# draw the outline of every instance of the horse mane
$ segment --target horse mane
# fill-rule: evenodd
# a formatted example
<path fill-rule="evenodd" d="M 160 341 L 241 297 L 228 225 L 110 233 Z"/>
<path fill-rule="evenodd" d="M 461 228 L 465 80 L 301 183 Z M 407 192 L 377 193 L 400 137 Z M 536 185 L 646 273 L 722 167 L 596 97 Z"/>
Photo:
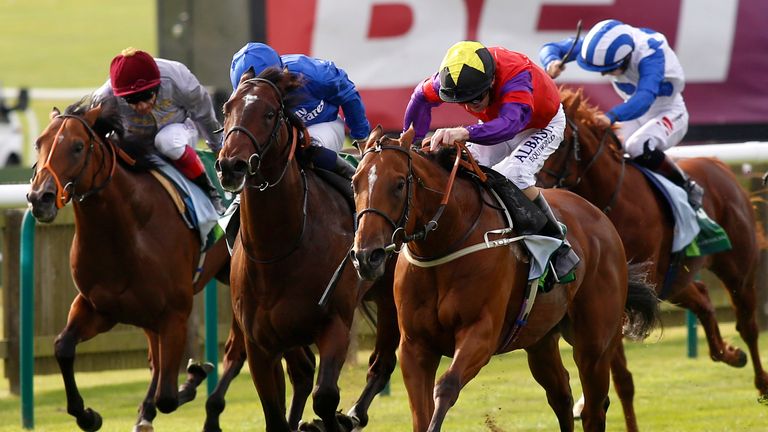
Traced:
<path fill-rule="evenodd" d="M 269 67 L 260 73 L 258 78 L 264 79 L 276 85 L 281 91 L 284 109 L 284 114 L 287 119 L 289 124 L 301 132 L 308 142 L 309 136 L 302 119 L 294 113 L 294 109 L 307 97 L 302 92 L 294 91 L 306 85 L 306 80 L 300 75 L 290 72 L 286 69 L 282 70 L 274 67 Z M 310 145 L 306 141 L 304 145 Z"/>
<path fill-rule="evenodd" d="M 120 113 L 118 107 L 117 97 L 111 95 L 103 98 L 95 99 L 91 96 L 84 97 L 66 108 L 64 113 L 81 117 L 96 106 L 101 106 L 101 111 L 92 128 L 99 138 L 105 141 L 113 141 L 122 150 L 136 162 L 132 165 L 119 158 L 120 163 L 126 168 L 133 171 L 146 171 L 157 167 L 158 163 L 152 159 L 157 153 L 151 140 L 139 137 L 126 137 Z"/>

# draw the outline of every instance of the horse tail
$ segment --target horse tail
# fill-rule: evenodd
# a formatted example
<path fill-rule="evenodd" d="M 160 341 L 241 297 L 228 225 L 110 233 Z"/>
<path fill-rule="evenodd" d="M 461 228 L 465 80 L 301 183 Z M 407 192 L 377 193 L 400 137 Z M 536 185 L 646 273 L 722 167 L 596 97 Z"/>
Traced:
<path fill-rule="evenodd" d="M 642 340 L 648 337 L 651 331 L 661 323 L 660 316 L 659 300 L 655 291 L 654 284 L 648 282 L 648 274 L 649 262 L 635 264 L 629 264 L 628 271 L 629 275 L 628 280 L 628 294 L 625 306 L 625 310 L 627 317 L 623 330 L 624 336 L 634 340 Z"/>

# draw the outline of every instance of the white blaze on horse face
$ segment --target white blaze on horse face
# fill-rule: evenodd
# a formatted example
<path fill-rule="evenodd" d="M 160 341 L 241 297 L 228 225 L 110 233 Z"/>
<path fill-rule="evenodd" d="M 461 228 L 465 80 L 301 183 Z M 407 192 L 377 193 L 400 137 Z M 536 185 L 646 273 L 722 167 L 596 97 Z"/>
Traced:
<path fill-rule="evenodd" d="M 376 165 L 374 165 L 369 172 L 368 177 L 368 194 L 369 204 L 371 197 L 372 193 L 376 180 L 377 180 Z"/>
<path fill-rule="evenodd" d="M 243 108 L 247 108 L 251 103 L 255 103 L 258 99 L 259 101 L 259 96 L 257 95 L 246 95 L 243 99 L 245 103 L 245 107 Z"/>

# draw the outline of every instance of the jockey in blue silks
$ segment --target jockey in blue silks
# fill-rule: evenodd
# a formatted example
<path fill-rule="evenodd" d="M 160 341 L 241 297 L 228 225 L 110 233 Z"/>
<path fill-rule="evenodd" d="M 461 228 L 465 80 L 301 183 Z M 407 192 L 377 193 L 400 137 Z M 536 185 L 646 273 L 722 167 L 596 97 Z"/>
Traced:
<path fill-rule="evenodd" d="M 616 20 L 604 20 L 594 25 L 583 39 L 570 38 L 557 42 L 545 44 L 539 52 L 540 60 L 551 77 L 556 78 L 565 67 L 562 60 L 573 44 L 577 62 L 583 69 L 611 76 L 614 88 L 624 101 L 596 118 L 598 126 L 607 127 L 617 122 L 624 139 L 624 150 L 638 163 L 663 175 L 686 191 L 691 205 L 695 210 L 702 206 L 703 189 L 692 180 L 663 152 L 679 143 L 687 132 L 689 116 L 682 94 L 685 84 L 684 72 L 677 57 L 669 45 L 664 35 L 653 30 L 633 27 Z"/>
<path fill-rule="evenodd" d="M 308 130 L 313 147 L 312 158 L 315 165 L 326 170 L 334 171 L 345 177 L 351 177 L 355 169 L 336 154 L 343 148 L 345 136 L 345 123 L 349 128 L 352 139 L 365 139 L 371 131 L 362 100 L 354 84 L 348 77 L 346 72 L 336 66 L 333 62 L 298 54 L 280 55 L 267 44 L 250 42 L 233 55 L 230 71 L 230 77 L 233 89 L 236 89 L 243 74 L 251 68 L 257 76 L 268 67 L 285 69 L 304 78 L 304 86 L 294 91 L 302 93 L 294 113 L 302 119 Z M 344 113 L 344 119 L 339 114 L 340 107 Z"/>

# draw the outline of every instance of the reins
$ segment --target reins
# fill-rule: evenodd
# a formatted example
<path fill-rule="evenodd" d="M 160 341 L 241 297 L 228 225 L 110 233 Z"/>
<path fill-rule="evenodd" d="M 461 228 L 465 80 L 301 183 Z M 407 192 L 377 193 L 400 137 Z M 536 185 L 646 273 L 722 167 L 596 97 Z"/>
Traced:
<path fill-rule="evenodd" d="M 75 198 L 78 202 L 82 202 L 88 197 L 95 194 L 104 189 L 111 180 L 114 174 L 117 163 L 116 159 L 117 151 L 114 147 L 114 143 L 107 139 L 105 144 L 92 128 L 85 119 L 80 116 L 71 114 L 60 114 L 55 117 L 63 119 L 61 124 L 53 139 L 53 143 L 47 158 L 40 170 L 35 170 L 32 180 L 34 180 L 39 172 L 47 170 L 53 178 L 56 185 L 56 207 L 59 209 L 63 208 L 69 200 Z M 85 128 L 89 135 L 88 150 L 82 167 L 74 179 L 63 186 L 59 176 L 52 167 L 52 160 L 54 152 L 58 144 L 63 141 L 62 133 L 66 120 L 71 118 L 78 120 Z M 112 165 L 108 175 L 104 182 L 79 195 L 75 194 L 75 188 L 89 165 L 94 151 L 94 141 L 99 140 L 110 151 Z M 101 167 L 93 175 L 92 180 L 101 172 Z M 105 157 L 102 161 L 102 168 L 106 159 Z"/>

